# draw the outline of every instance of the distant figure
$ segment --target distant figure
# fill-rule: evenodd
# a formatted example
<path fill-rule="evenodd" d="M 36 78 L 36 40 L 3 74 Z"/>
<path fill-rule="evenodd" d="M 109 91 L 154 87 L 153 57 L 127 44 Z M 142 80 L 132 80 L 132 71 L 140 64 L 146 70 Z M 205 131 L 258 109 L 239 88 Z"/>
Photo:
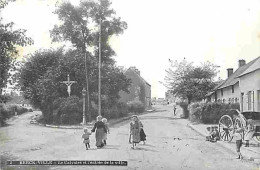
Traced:
<path fill-rule="evenodd" d="M 85 144 L 86 148 L 87 151 L 89 147 L 90 149 L 90 141 L 89 137 L 91 134 L 92 133 L 87 131 L 89 130 L 87 129 L 88 128 L 84 129 L 84 134 L 82 136 L 83 140 L 84 138 L 83 143 Z"/>
<path fill-rule="evenodd" d="M 104 145 L 108 144 L 107 143 L 107 133 L 109 133 L 109 130 L 107 120 L 106 118 L 103 118 L 102 121 L 104 124 L 106 129 L 106 133 L 104 133 L 103 140 Z"/>
<path fill-rule="evenodd" d="M 176 109 L 177 109 L 175 104 L 173 109 L 174 113 L 174 117 L 176 114 Z"/>
<path fill-rule="evenodd" d="M 95 133 L 96 141 L 96 145 L 98 149 L 103 147 L 104 145 L 103 141 L 104 133 L 106 133 L 107 132 L 104 124 L 102 121 L 102 116 L 97 116 L 97 121 L 94 125 L 93 130 L 92 128 L 92 132 L 97 132 Z"/>

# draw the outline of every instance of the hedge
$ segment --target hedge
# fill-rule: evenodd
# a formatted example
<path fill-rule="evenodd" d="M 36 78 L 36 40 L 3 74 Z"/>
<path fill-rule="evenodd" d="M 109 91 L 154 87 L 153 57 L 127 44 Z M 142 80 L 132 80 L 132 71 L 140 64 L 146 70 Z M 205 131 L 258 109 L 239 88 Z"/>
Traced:
<path fill-rule="evenodd" d="M 221 116 L 228 113 L 230 109 L 240 109 L 239 104 L 240 103 L 231 103 L 233 104 L 221 103 L 214 102 L 212 103 L 192 103 L 188 106 L 189 114 L 190 112 L 189 118 L 190 120 L 207 124 L 210 123 L 217 123 Z"/>
<path fill-rule="evenodd" d="M 127 103 L 129 113 L 130 112 L 137 113 L 141 113 L 145 111 L 145 109 L 144 104 L 140 101 L 131 101 Z"/>
<path fill-rule="evenodd" d="M 5 124 L 5 120 L 9 118 L 10 118 L 15 115 L 15 111 L 17 114 L 18 115 L 19 115 L 29 111 L 28 109 L 17 105 L 7 105 L 0 103 L 0 126 L 6 125 Z"/>

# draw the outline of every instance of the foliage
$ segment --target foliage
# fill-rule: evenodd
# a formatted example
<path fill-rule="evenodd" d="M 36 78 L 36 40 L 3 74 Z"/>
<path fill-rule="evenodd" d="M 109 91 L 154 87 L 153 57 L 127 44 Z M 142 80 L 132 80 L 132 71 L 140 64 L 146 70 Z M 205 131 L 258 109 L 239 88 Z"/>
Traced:
<path fill-rule="evenodd" d="M 182 118 L 188 118 L 189 116 L 188 104 L 189 105 L 187 102 L 183 101 L 182 101 L 178 103 L 177 104 L 182 108 L 183 112 Z"/>
<path fill-rule="evenodd" d="M 0 93 L 0 103 L 6 103 L 12 100 L 12 97 L 9 95 L 1 95 Z"/>
<path fill-rule="evenodd" d="M 9 105 L 1 104 L 0 102 L 0 126 L 5 125 L 5 120 L 9 118 L 10 118 L 16 114 L 19 115 L 25 113 L 29 111 L 28 109 L 17 105 Z"/>
<path fill-rule="evenodd" d="M 170 60 L 171 64 L 171 68 L 169 68 L 166 72 L 167 74 L 165 78 L 165 85 L 170 89 L 171 89 L 172 94 L 179 97 L 183 99 L 187 99 L 189 103 L 193 101 L 198 101 L 206 97 L 204 96 L 213 89 L 215 85 L 213 78 L 217 75 L 216 66 L 208 62 L 202 64 L 198 66 L 194 66 L 192 62 L 188 62 L 184 59 L 183 61 L 179 62 L 176 61 L 174 62 Z"/>
<path fill-rule="evenodd" d="M 70 97 L 63 99 L 65 100 L 60 100 L 61 102 L 59 106 L 56 111 L 57 113 L 56 119 L 54 120 L 58 120 L 60 121 L 56 123 L 67 124 L 76 124 L 82 122 L 82 101 L 78 98 L 80 97 L 74 96 L 70 96 Z"/>
<path fill-rule="evenodd" d="M 45 119 L 44 121 L 51 123 L 53 119 L 54 111 L 60 104 L 59 100 L 64 100 L 64 98 L 68 97 L 67 89 L 66 85 L 60 82 L 67 80 L 67 75 L 70 74 L 70 80 L 78 82 L 71 86 L 71 94 L 81 98 L 82 96 L 82 90 L 84 86 L 85 74 L 82 70 L 84 70 L 84 57 L 75 50 L 71 50 L 64 52 L 62 48 L 57 50 L 51 50 L 37 51 L 32 55 L 28 61 L 24 63 L 19 73 L 19 83 L 23 92 L 24 97 L 30 101 L 35 108 L 40 108 Z M 130 82 L 123 73 L 123 70 L 115 66 L 109 66 L 105 65 L 103 69 L 105 70 L 102 74 L 102 107 L 109 108 L 117 104 L 119 97 L 119 91 L 123 90 L 127 92 Z M 91 73 L 89 86 L 90 94 L 90 100 L 97 103 L 98 99 L 97 92 L 98 82 L 97 73 L 97 69 L 93 68 L 90 72 Z M 91 110 L 91 116 L 95 115 L 95 110 Z"/>
<path fill-rule="evenodd" d="M 130 112 L 137 113 L 141 113 L 145 111 L 145 109 L 144 104 L 140 101 L 131 101 L 127 103 L 128 107 L 128 111 Z"/>
<path fill-rule="evenodd" d="M 33 42 L 33 40 L 25 35 L 26 31 L 26 30 L 21 29 L 13 30 L 14 24 L 13 22 L 5 24 L 2 23 L 2 19 L 0 17 L 0 94 L 2 93 L 2 89 L 7 85 L 8 81 L 7 81 L 10 76 L 11 76 L 9 70 L 11 69 L 15 70 L 15 66 L 14 63 L 16 56 L 17 58 L 18 52 L 17 47 L 20 46 L 25 46 L 29 44 L 30 46 Z M 3 2 L 1 1 L 0 5 L 0 9 L 7 5 L 8 1 L 4 0 Z"/>
<path fill-rule="evenodd" d="M 230 109 L 238 109 L 239 111 L 239 103 L 230 103 L 232 104 L 224 103 L 219 103 L 216 102 L 212 103 L 191 103 L 188 107 L 188 109 L 190 113 L 190 120 L 192 121 L 196 121 L 204 123 L 217 123 L 221 116 L 228 113 Z"/>
<path fill-rule="evenodd" d="M 88 114 L 91 109 L 89 104 L 91 99 L 97 103 L 97 84 L 98 66 L 99 46 L 98 48 L 99 38 L 99 25 L 101 25 L 101 44 L 102 78 L 102 94 L 104 94 L 102 103 L 108 105 L 115 104 L 119 98 L 118 91 L 123 90 L 128 91 L 127 87 L 130 83 L 123 74 L 122 70 L 116 67 L 114 59 L 112 57 L 115 53 L 108 43 L 110 36 L 121 34 L 127 27 L 127 24 L 118 17 L 116 16 L 116 12 L 110 7 L 111 3 L 109 0 L 101 0 L 100 3 L 93 1 L 81 1 L 79 6 L 74 6 L 69 2 L 62 2 L 54 13 L 57 14 L 61 22 L 61 25 L 55 25 L 51 33 L 53 41 L 69 41 L 77 50 L 80 60 L 85 54 L 86 61 L 81 60 L 81 64 L 83 67 L 79 72 L 85 74 L 85 78 L 80 79 L 87 91 L 87 110 Z M 86 71 L 83 65 L 86 64 Z M 92 52 L 88 50 L 92 48 Z M 85 70 L 83 73 L 82 70 Z"/>

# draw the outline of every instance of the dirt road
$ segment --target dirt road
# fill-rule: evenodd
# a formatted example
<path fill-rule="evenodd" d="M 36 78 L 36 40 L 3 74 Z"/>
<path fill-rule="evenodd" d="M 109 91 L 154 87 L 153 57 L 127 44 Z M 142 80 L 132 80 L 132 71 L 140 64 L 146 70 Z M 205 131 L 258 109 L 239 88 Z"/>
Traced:
<path fill-rule="evenodd" d="M 128 142 L 129 136 L 129 121 L 125 121 L 110 128 L 111 133 L 108 136 L 108 145 L 102 149 L 96 149 L 95 144 L 94 133 L 91 137 L 91 150 L 85 150 L 81 137 L 83 131 L 79 129 L 56 129 L 34 125 L 29 123 L 31 116 L 38 112 L 29 113 L 22 115 L 11 121 L 9 126 L 0 128 L 0 150 L 2 166 L 6 160 L 124 160 L 128 161 L 128 167 L 83 166 L 34 166 L 35 169 L 95 169 L 99 170 L 104 169 L 146 169 L 153 170 L 164 169 L 168 170 L 177 169 L 175 170 L 184 169 L 201 169 L 209 170 L 224 169 L 259 170 L 259 165 L 246 161 L 242 161 L 235 159 L 236 155 L 222 147 L 216 143 L 212 143 L 206 142 L 204 138 L 187 126 L 188 121 L 183 119 L 179 119 L 178 116 L 173 116 L 171 106 L 161 106 L 159 111 L 155 113 L 151 113 L 140 116 L 140 119 L 144 125 L 144 129 L 147 135 L 147 141 L 145 145 L 139 144 L 137 149 L 133 150 Z M 23 166 L 13 166 L 10 168 L 19 169 L 26 169 L 29 167 Z"/>

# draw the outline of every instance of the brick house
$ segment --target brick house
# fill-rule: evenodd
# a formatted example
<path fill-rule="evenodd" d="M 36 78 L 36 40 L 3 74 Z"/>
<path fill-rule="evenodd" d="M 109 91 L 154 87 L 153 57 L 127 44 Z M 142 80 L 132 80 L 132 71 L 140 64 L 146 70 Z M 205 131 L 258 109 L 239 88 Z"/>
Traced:
<path fill-rule="evenodd" d="M 240 103 L 240 109 L 243 111 L 260 111 L 260 75 L 260 56 L 247 64 L 245 60 L 239 60 L 238 64 L 238 68 L 234 73 L 232 68 L 227 69 L 227 72 L 228 78 L 224 81 L 215 87 L 215 88 L 208 96 L 208 101 L 212 102 L 233 103 Z"/>
<path fill-rule="evenodd" d="M 132 85 L 129 88 L 130 93 L 129 94 L 125 92 L 121 91 L 119 92 L 120 98 L 120 102 L 122 102 L 126 103 L 130 101 L 140 101 L 144 104 L 145 108 L 147 108 L 151 106 L 151 85 L 144 80 L 140 75 L 140 71 L 135 67 L 131 67 L 125 71 L 125 76 L 132 81 Z"/>

